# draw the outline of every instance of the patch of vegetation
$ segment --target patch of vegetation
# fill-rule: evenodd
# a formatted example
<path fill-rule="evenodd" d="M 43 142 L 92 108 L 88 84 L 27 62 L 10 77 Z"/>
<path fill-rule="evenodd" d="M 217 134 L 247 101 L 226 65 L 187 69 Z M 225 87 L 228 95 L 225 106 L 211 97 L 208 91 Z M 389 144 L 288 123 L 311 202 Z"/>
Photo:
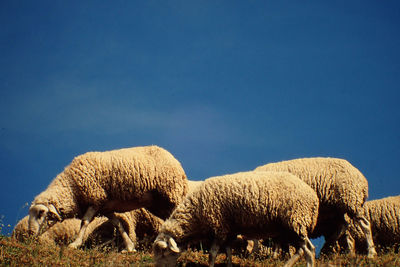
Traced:
<path fill-rule="evenodd" d="M 38 244 L 35 240 L 27 240 L 22 243 L 11 237 L 0 236 L 0 265 L 3 266 L 100 266 L 154 266 L 152 254 L 149 250 L 132 253 L 119 253 L 116 248 L 112 250 L 96 249 L 83 249 L 79 250 L 73 249 L 63 246 L 46 246 Z M 328 258 L 326 257 L 316 260 L 317 266 L 400 266 L 400 254 L 391 251 L 374 259 L 369 259 L 365 256 L 360 255 L 353 257 L 346 255 L 335 255 Z M 282 266 L 285 262 L 266 257 L 256 257 L 251 255 L 247 257 L 233 256 L 233 266 Z M 208 258 L 208 254 L 201 251 L 190 251 L 184 251 L 178 261 L 178 265 L 186 267 L 201 266 L 207 266 Z M 219 254 L 216 263 L 217 266 L 225 266 L 226 258 L 224 254 Z M 305 266 L 305 261 L 301 260 L 294 266 Z"/>

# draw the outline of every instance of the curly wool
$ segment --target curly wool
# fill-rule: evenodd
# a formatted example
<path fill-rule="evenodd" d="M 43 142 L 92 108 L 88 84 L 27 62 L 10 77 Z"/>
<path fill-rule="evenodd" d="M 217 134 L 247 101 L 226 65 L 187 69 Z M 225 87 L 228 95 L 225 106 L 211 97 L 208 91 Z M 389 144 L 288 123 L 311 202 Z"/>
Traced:
<path fill-rule="evenodd" d="M 167 217 L 175 206 L 181 201 L 187 192 L 187 182 L 186 175 L 180 163 L 166 150 L 157 146 L 147 146 L 121 149 L 103 152 L 89 152 L 76 157 L 50 184 L 46 190 L 41 193 L 34 199 L 33 204 L 54 205 L 62 216 L 66 218 L 79 216 L 83 215 L 89 205 L 101 209 L 108 201 L 134 202 L 139 200 L 149 193 L 155 194 L 154 203 L 148 208 L 161 217 Z M 117 212 L 128 211 L 123 208 L 119 211 L 115 206 Z"/>
<path fill-rule="evenodd" d="M 193 191 L 197 190 L 197 188 L 205 181 L 198 181 L 188 180 L 188 194 L 192 193 Z"/>
<path fill-rule="evenodd" d="M 224 241 L 228 236 L 235 236 L 239 234 L 243 234 L 250 238 L 260 238 L 273 235 L 279 235 L 280 231 L 292 232 L 302 238 L 308 236 L 308 232 L 313 230 L 317 220 L 318 202 L 317 195 L 309 186 L 293 175 L 288 173 L 264 172 L 244 172 L 235 174 L 208 178 L 180 204 L 162 226 L 160 233 L 171 235 L 178 243 L 185 244 L 197 238 L 214 236 Z"/>
<path fill-rule="evenodd" d="M 304 158 L 267 164 L 256 168 L 255 171 L 287 171 L 297 176 L 315 190 L 320 200 L 320 210 L 327 208 L 335 207 L 352 216 L 362 214 L 362 207 L 368 196 L 368 182 L 361 172 L 347 161 L 343 159 L 331 158 Z"/>

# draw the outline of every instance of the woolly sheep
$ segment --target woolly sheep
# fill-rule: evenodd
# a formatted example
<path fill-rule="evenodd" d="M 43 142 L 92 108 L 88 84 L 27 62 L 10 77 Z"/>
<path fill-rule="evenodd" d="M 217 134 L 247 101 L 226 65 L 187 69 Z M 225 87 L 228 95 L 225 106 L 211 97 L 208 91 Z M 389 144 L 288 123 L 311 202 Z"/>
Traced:
<path fill-rule="evenodd" d="M 230 241 L 236 239 L 238 234 L 242 234 L 249 238 L 263 238 L 278 235 L 284 232 L 297 242 L 293 244 L 298 248 L 297 254 L 287 262 L 287 266 L 291 266 L 304 252 L 307 260 L 307 266 L 314 265 L 315 249 L 308 237 L 308 232 L 312 231 L 317 221 L 317 215 L 319 202 L 316 194 L 309 186 L 293 175 L 288 173 L 268 172 L 244 172 L 235 174 L 209 178 L 196 190 L 189 194 L 164 223 L 153 245 L 154 258 L 157 266 L 174 266 L 181 250 L 189 243 L 200 240 L 213 240 L 209 256 L 210 267 L 214 265 L 216 256 L 221 245 L 226 244 L 227 250 L 228 264 L 231 265 Z"/>
<path fill-rule="evenodd" d="M 115 215 L 127 231 L 129 238 L 133 243 L 136 243 L 137 237 L 144 238 L 145 236 L 154 237 L 157 235 L 163 221 L 163 220 L 155 216 L 143 208 L 123 213 L 116 213 Z M 41 234 L 38 238 L 39 242 L 47 244 L 60 245 L 66 245 L 77 235 L 80 229 L 81 220 L 75 218 L 71 218 L 54 224 Z M 95 217 L 86 230 L 83 242 L 88 240 L 93 243 L 102 243 L 107 242 L 114 238 L 114 225 L 105 217 Z M 13 232 L 14 237 L 21 241 L 27 236 L 28 228 L 28 216 L 26 216 L 17 224 Z"/>
<path fill-rule="evenodd" d="M 57 222 L 49 227 L 38 237 L 38 241 L 43 244 L 52 245 L 65 245 L 69 243 L 76 235 L 79 231 L 81 222 L 81 220 L 75 218 L 71 218 L 65 220 L 61 222 Z M 21 242 L 25 240 L 28 236 L 28 222 L 29 216 L 26 216 L 18 222 L 13 231 L 12 236 Z M 109 220 L 105 217 L 96 217 L 90 225 L 89 225 L 85 235 L 84 240 L 86 240 L 90 234 L 92 234 L 94 230 L 104 223 Z M 109 229 L 111 233 L 113 229 Z M 112 228 L 115 227 L 111 224 Z"/>
<path fill-rule="evenodd" d="M 371 223 L 371 227 L 374 243 L 381 252 L 388 248 L 393 248 L 397 249 L 400 244 L 400 195 L 375 200 L 367 201 L 364 206 L 365 214 Z M 346 237 L 340 238 L 339 243 L 343 247 L 350 245 L 349 249 L 353 253 L 356 251 L 363 254 L 367 249 L 366 245 L 363 241 L 363 237 L 361 229 L 355 223 L 351 223 L 346 234 L 350 241 L 350 243 L 346 242 Z"/>
<path fill-rule="evenodd" d="M 322 252 L 329 250 L 329 247 L 333 246 L 340 236 L 344 233 L 346 226 L 344 215 L 346 214 L 357 221 L 362 228 L 364 233 L 364 238 L 367 242 L 368 246 L 368 256 L 373 258 L 376 254 L 371 233 L 371 229 L 369 221 L 363 214 L 363 206 L 368 196 L 368 182 L 361 172 L 347 161 L 343 159 L 331 158 L 305 158 L 267 164 L 256 168 L 255 171 L 286 171 L 296 175 L 314 189 L 317 194 L 320 201 L 318 223 L 310 237 L 315 238 L 324 235 L 326 241 L 321 251 Z"/>
<path fill-rule="evenodd" d="M 95 215 L 99 214 L 107 216 L 117 225 L 123 237 L 127 235 L 117 217 L 114 216 L 114 212 L 124 212 L 143 207 L 163 219 L 167 217 L 187 193 L 187 182 L 186 175 L 180 163 L 166 150 L 157 146 L 145 146 L 101 152 L 89 152 L 74 158 L 72 162 L 50 184 L 45 191 L 36 196 L 29 210 L 29 231 L 37 235 L 42 225 L 45 220 L 61 221 L 67 218 L 82 218 L 81 228 L 76 239 L 68 246 L 76 248 L 81 245 L 87 227 Z M 133 244 L 127 239 L 123 240 L 129 246 L 125 249 L 131 252 L 134 248 Z"/>

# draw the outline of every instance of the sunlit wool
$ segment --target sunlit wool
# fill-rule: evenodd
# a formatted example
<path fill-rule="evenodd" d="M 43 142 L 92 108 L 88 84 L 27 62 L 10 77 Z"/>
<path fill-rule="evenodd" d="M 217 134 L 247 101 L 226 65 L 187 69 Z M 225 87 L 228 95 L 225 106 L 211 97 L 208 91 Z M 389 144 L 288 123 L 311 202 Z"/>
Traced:
<path fill-rule="evenodd" d="M 153 245 L 154 254 L 157 266 L 167 266 L 174 265 L 179 253 L 189 243 L 203 239 L 213 240 L 219 245 L 234 239 L 239 234 L 243 234 L 250 238 L 264 238 L 279 235 L 283 232 L 290 236 L 297 241 L 296 247 L 308 241 L 308 233 L 313 230 L 316 223 L 319 202 L 316 193 L 305 183 L 290 173 L 266 172 L 243 172 L 235 174 L 209 178 L 204 181 L 198 188 L 188 195 L 161 227 L 160 233 Z M 314 262 L 314 254 L 310 260 Z M 176 242 L 180 246 L 177 250 Z"/>

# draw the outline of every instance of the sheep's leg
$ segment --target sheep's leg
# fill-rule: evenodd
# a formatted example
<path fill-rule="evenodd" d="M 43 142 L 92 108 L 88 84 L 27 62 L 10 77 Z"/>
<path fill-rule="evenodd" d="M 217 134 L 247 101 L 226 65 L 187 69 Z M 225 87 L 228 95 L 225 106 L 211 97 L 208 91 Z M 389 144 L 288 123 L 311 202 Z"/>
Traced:
<path fill-rule="evenodd" d="M 299 247 L 301 248 L 298 248 L 296 252 L 284 265 L 284 267 L 290 267 L 294 265 L 300 258 L 304 253 L 304 252 L 303 248 Z"/>
<path fill-rule="evenodd" d="M 371 226 L 369 221 L 363 216 L 356 218 L 357 223 L 360 225 L 360 226 L 363 231 L 365 238 L 367 242 L 368 248 L 368 258 L 374 258 L 377 254 L 376 250 L 375 249 L 373 240 L 372 235 Z"/>
<path fill-rule="evenodd" d="M 254 240 L 250 240 L 254 242 L 252 253 L 255 254 L 260 252 L 260 241 L 256 239 L 252 239 Z"/>
<path fill-rule="evenodd" d="M 113 214 L 111 217 L 111 221 L 116 228 L 117 226 L 117 228 L 120 233 L 124 243 L 125 247 L 125 249 L 121 252 L 134 252 L 136 251 L 134 245 L 134 244 L 129 236 L 125 230 L 120 220 Z"/>
<path fill-rule="evenodd" d="M 350 255 L 354 256 L 355 254 L 355 241 L 354 239 L 348 231 L 346 231 L 346 241 L 349 253 L 350 253 Z"/>
<path fill-rule="evenodd" d="M 90 206 L 87 210 L 82 219 L 81 223 L 81 227 L 78 233 L 78 235 L 74 242 L 70 243 L 69 246 L 71 248 L 77 248 L 81 246 L 83 242 L 84 235 L 88 226 L 93 219 L 97 212 L 97 211 L 94 207 Z"/>
<path fill-rule="evenodd" d="M 305 240 L 305 243 L 303 247 L 305 254 L 306 261 L 307 263 L 307 267 L 313 267 L 315 263 L 315 248 L 311 242 L 307 237 Z"/>
<path fill-rule="evenodd" d="M 272 258 L 274 259 L 278 259 L 280 254 L 280 251 L 284 252 L 283 251 L 281 248 L 281 245 L 276 241 L 274 241 L 272 245 Z"/>
<path fill-rule="evenodd" d="M 215 265 L 215 262 L 217 254 L 219 250 L 219 245 L 216 239 L 215 238 L 211 246 L 209 253 L 209 266 L 212 267 Z"/>
<path fill-rule="evenodd" d="M 227 244 L 226 249 L 227 265 L 228 267 L 232 267 L 232 251 L 230 245 L 228 245 Z"/>
<path fill-rule="evenodd" d="M 254 253 L 255 245 L 255 244 L 254 240 L 247 240 L 246 252 L 249 254 Z"/>

